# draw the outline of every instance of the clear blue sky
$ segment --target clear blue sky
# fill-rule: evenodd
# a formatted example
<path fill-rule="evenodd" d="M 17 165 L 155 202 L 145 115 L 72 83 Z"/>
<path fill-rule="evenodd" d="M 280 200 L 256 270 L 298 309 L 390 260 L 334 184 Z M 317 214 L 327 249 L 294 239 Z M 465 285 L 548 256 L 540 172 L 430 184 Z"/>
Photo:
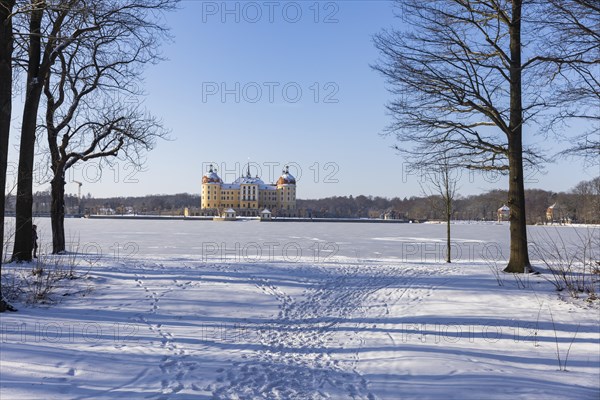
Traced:
<path fill-rule="evenodd" d="M 389 197 L 419 195 L 421 190 L 417 178 L 403 173 L 403 159 L 392 150 L 393 138 L 379 136 L 389 121 L 384 105 L 390 98 L 382 78 L 369 67 L 379 58 L 372 42 L 372 36 L 383 28 L 402 23 L 394 15 L 391 1 L 345 1 L 316 3 L 312 1 L 286 2 L 221 2 L 183 1 L 179 11 L 166 15 L 174 40 L 163 48 L 168 60 L 146 70 L 147 107 L 171 130 L 172 141 L 159 142 L 155 150 L 148 154 L 145 172 L 136 172 L 126 163 L 119 163 L 117 171 L 106 169 L 100 173 L 94 165 L 76 170 L 66 178 L 83 182 L 82 191 L 96 197 L 188 192 L 199 193 L 203 169 L 211 162 L 216 162 L 223 178 L 230 182 L 236 175 L 235 171 L 251 160 L 254 174 L 260 165 L 263 180 L 270 181 L 287 163 L 291 163 L 290 171 L 299 176 L 298 198 L 314 198 L 338 195 L 377 195 Z M 568 190 L 581 180 L 593 178 L 599 171 L 585 170 L 580 160 L 548 166 L 546 175 L 535 174 L 528 179 L 527 187 L 559 191 Z M 505 178 L 473 176 L 464 174 L 460 184 L 461 194 L 477 193 L 492 188 L 506 188 Z M 67 185 L 67 192 L 76 193 L 76 184 Z"/>

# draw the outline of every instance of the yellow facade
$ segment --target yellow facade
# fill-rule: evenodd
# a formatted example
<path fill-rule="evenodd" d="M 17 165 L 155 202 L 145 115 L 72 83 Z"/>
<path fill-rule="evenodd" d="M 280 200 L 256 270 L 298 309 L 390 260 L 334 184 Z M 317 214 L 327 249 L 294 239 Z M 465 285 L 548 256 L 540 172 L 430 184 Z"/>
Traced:
<path fill-rule="evenodd" d="M 232 183 L 224 183 L 211 164 L 208 172 L 202 176 L 201 208 L 204 215 L 219 215 L 222 209 L 233 208 L 239 216 L 259 216 L 261 211 L 268 209 L 276 216 L 296 216 L 296 180 L 289 172 L 287 166 L 275 184 L 265 184 L 258 176 L 252 177 L 248 169 L 246 175 L 237 179 Z"/>

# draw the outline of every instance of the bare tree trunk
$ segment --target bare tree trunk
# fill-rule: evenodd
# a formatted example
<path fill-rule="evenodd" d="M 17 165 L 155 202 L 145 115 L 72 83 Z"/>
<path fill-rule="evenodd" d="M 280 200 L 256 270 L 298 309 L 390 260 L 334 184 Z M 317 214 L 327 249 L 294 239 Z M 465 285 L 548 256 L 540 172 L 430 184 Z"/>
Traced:
<path fill-rule="evenodd" d="M 15 0 L 0 0 L 0 187 L 3 193 L 3 197 L 0 203 L 0 312 L 8 311 L 17 311 L 12 306 L 4 301 L 2 290 L 2 264 L 4 257 L 4 225 L 6 178 L 8 150 L 12 108 L 12 61 L 13 43 L 12 20 L 10 16 L 15 3 Z"/>
<path fill-rule="evenodd" d="M 510 50 L 511 54 L 510 77 L 510 117 L 508 141 L 509 187 L 509 194 L 508 201 L 510 209 L 510 257 L 505 272 L 520 273 L 529 272 L 531 268 L 528 254 L 524 182 L 522 134 L 523 122 L 522 91 L 521 30 L 521 13 L 522 1 L 512 1 L 512 21 L 509 29 L 510 35 Z"/>
<path fill-rule="evenodd" d="M 57 254 L 65 251 L 65 231 L 64 227 L 65 205 L 64 199 L 65 189 L 65 181 L 62 173 L 58 172 L 51 182 L 51 195 L 52 199 L 51 204 L 51 220 L 53 244 L 53 254 Z M 62 171 L 62 166 L 59 170 Z"/>
<path fill-rule="evenodd" d="M 450 183 L 449 172 L 446 167 L 444 180 L 446 194 L 445 196 L 446 210 L 447 234 L 447 244 L 446 262 L 451 264 L 451 225 L 452 203 L 453 195 L 451 192 L 450 187 L 451 181 Z"/>
<path fill-rule="evenodd" d="M 44 9 L 33 7 L 30 19 L 30 36 L 28 70 L 26 96 L 23 113 L 19 158 L 16 209 L 15 240 L 12 259 L 16 261 L 32 261 L 32 207 L 33 199 L 32 192 L 37 116 L 44 79 L 40 76 L 41 46 L 41 25 Z"/>
<path fill-rule="evenodd" d="M 510 210 L 510 258 L 507 266 L 504 272 L 523 273 L 532 271 L 528 255 L 526 216 L 525 207 L 525 196 L 521 150 L 521 136 L 512 139 L 511 150 L 509 154 L 509 163 L 510 167 L 509 176 L 509 188 L 508 203 Z M 518 141 L 518 143 L 513 142 Z"/>

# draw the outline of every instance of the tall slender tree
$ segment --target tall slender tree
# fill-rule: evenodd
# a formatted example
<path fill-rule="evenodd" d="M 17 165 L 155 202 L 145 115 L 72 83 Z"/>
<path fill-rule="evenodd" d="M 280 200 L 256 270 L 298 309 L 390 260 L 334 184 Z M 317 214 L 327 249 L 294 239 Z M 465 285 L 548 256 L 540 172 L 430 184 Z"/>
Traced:
<path fill-rule="evenodd" d="M 441 198 L 442 202 L 442 212 L 446 225 L 446 246 L 445 261 L 451 264 L 452 256 L 451 222 L 453 211 L 454 201 L 457 194 L 457 188 L 459 176 L 458 171 L 452 167 L 449 161 L 450 157 L 447 153 L 443 153 L 435 166 L 425 166 L 422 168 L 428 168 L 424 171 L 425 183 L 421 186 L 425 195 L 432 195 Z"/>
<path fill-rule="evenodd" d="M 0 0 L 0 187 L 3 192 L 3 196 L 0 205 L 0 312 L 8 310 L 12 311 L 16 310 L 6 302 L 3 296 L 2 285 L 2 263 L 4 259 L 4 224 L 6 179 L 9 139 L 12 111 L 12 86 L 13 82 L 12 65 L 13 43 L 12 13 L 15 5 L 15 0 Z"/>
<path fill-rule="evenodd" d="M 62 26 L 69 13 L 75 6 L 76 0 L 58 1 L 50 8 L 45 0 L 32 0 L 26 13 L 28 22 L 27 32 L 20 32 L 20 37 L 26 38 L 24 46 L 27 50 L 27 76 L 21 128 L 21 133 L 17 179 L 15 240 L 12 258 L 16 261 L 30 261 L 32 257 L 32 223 L 33 183 L 34 160 L 38 114 L 45 78 L 50 68 L 64 47 L 68 46 L 86 31 L 96 29 L 94 25 L 84 27 L 65 35 L 61 31 Z M 51 9 L 57 11 L 47 28 L 42 29 L 44 18 Z"/>

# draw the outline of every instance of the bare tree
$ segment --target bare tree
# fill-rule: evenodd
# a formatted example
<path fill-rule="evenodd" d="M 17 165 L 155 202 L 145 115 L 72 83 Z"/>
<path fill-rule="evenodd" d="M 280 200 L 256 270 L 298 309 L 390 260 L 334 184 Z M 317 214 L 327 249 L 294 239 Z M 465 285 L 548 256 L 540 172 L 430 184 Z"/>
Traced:
<path fill-rule="evenodd" d="M 130 34 L 124 37 L 120 51 L 128 51 L 135 47 L 127 46 L 137 41 L 146 42 L 154 38 L 151 34 L 153 30 L 159 28 L 161 23 L 161 12 L 174 8 L 177 0 L 135 0 L 119 2 L 110 1 L 60 0 L 51 3 L 41 0 L 31 0 L 28 7 L 24 7 L 22 30 L 16 33 L 26 54 L 27 83 L 21 130 L 16 211 L 16 228 L 13 260 L 31 260 L 32 244 L 31 236 L 32 214 L 32 191 L 35 144 L 38 113 L 42 94 L 49 75 L 58 59 L 64 57 L 68 49 L 93 41 L 99 34 L 112 35 L 113 40 L 120 40 L 119 30 L 110 30 L 115 26 L 130 26 Z"/>
<path fill-rule="evenodd" d="M 47 129 L 50 149 L 51 167 L 53 176 L 51 182 L 51 217 L 53 244 L 53 253 L 59 253 L 65 250 L 65 231 L 64 226 L 65 204 L 65 182 L 66 171 L 77 163 L 96 160 L 110 164 L 112 159 L 119 157 L 127 159 L 135 163 L 140 163 L 140 153 L 152 149 L 157 138 L 165 137 L 166 132 L 159 121 L 143 112 L 136 107 L 112 106 L 105 105 L 98 108 L 99 112 L 95 110 L 87 110 L 83 117 L 79 115 L 74 117 L 69 125 L 65 125 L 65 131 L 60 142 L 56 139 L 58 130 L 53 127 Z"/>
<path fill-rule="evenodd" d="M 538 120 L 562 104 L 547 88 L 554 78 L 547 74 L 547 61 L 533 54 L 538 48 L 536 21 L 540 12 L 546 10 L 544 2 L 531 2 L 500 0 L 477 1 L 459 0 L 398 0 L 406 23 L 404 29 L 383 32 L 375 37 L 375 44 L 384 58 L 374 68 L 384 75 L 395 98 L 387 107 L 394 120 L 387 132 L 394 134 L 403 144 L 401 148 L 408 158 L 418 163 L 434 165 L 445 151 L 450 151 L 449 165 L 471 169 L 496 170 L 509 175 L 508 204 L 510 208 L 510 257 L 505 271 L 520 273 L 531 271 L 527 245 L 524 178 L 524 165 L 534 165 L 544 160 L 534 147 L 524 145 L 524 133 L 530 137 L 538 128 Z M 524 60 L 524 54 L 532 55 Z M 529 137 L 525 143 L 533 143 Z"/>
<path fill-rule="evenodd" d="M 436 166 L 429 166 L 428 171 L 424 174 L 428 190 L 421 185 L 422 190 L 426 195 L 430 194 L 440 196 L 443 206 L 443 213 L 446 224 L 446 254 L 445 259 L 447 263 L 451 263 L 451 221 L 453 210 L 453 203 L 457 193 L 457 188 L 458 178 L 456 174 L 457 170 L 451 166 L 449 161 L 451 157 L 447 153 L 443 153 Z"/>
<path fill-rule="evenodd" d="M 92 13 L 99 28 L 61 52 L 55 65 L 49 70 L 44 83 L 45 107 L 45 123 L 42 127 L 46 132 L 52 176 L 51 183 L 52 202 L 51 211 L 53 242 L 53 253 L 65 251 L 64 212 L 65 172 L 77 163 L 92 160 L 109 163 L 116 157 L 125 158 L 137 164 L 141 163 L 140 153 L 152 149 L 157 138 L 165 137 L 166 132 L 158 121 L 144 112 L 139 104 L 142 95 L 140 77 L 144 65 L 159 61 L 158 45 L 165 38 L 166 30 L 156 20 L 141 18 L 139 14 L 132 15 L 120 9 L 114 9 L 104 15 L 93 8 Z"/>
<path fill-rule="evenodd" d="M 13 307 L 4 300 L 2 289 L 2 263 L 4 259 L 4 223 L 7 162 L 12 109 L 12 86 L 13 82 L 12 67 L 13 42 L 12 21 L 12 12 L 16 2 L 13 0 L 0 0 L 0 187 L 4 193 L 0 205 L 0 312 L 8 311 L 16 311 Z"/>

